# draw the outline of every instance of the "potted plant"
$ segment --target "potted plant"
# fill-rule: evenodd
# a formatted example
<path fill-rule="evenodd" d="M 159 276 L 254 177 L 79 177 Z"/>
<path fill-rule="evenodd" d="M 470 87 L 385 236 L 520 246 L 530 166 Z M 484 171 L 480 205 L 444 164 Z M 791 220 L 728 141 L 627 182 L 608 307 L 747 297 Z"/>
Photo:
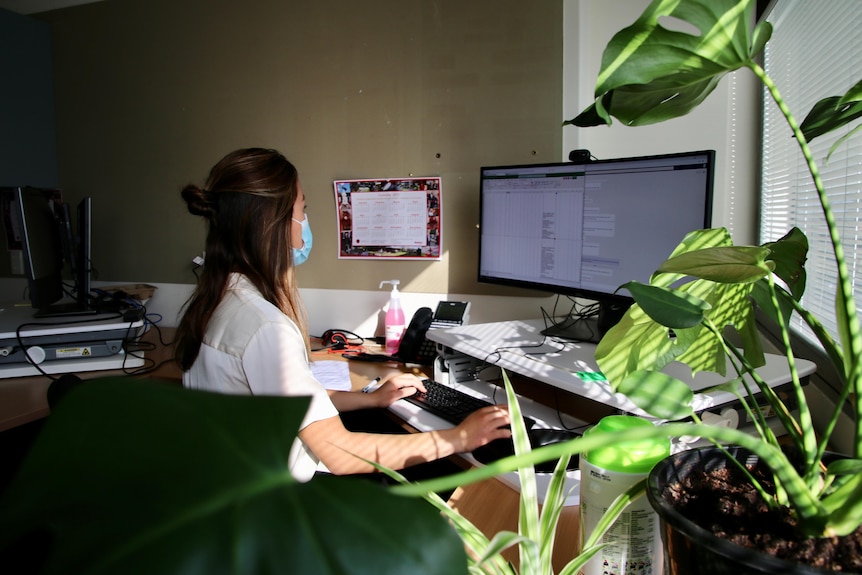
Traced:
<path fill-rule="evenodd" d="M 839 278 L 835 307 L 841 342 L 836 342 L 819 321 L 800 304 L 805 282 L 807 239 L 799 229 L 791 229 L 783 239 L 760 246 L 734 246 L 726 229 L 701 230 L 690 233 L 653 276 L 649 285 L 626 284 L 636 303 L 600 343 L 595 357 L 613 389 L 627 395 L 637 406 L 665 423 L 649 431 L 650 436 L 696 436 L 715 442 L 719 460 L 699 450 L 673 456 L 652 472 L 648 494 L 656 505 L 666 509 L 667 486 L 684 492 L 682 473 L 704 459 L 709 468 L 733 477 L 732 488 L 749 485 L 764 508 L 786 516 L 798 548 L 849 543 L 849 563 L 823 564 L 825 570 L 807 566 L 806 559 L 779 559 L 774 551 L 760 553 L 712 535 L 698 524 L 687 525 L 679 536 L 672 527 L 684 518 L 678 511 L 665 520 L 668 552 L 693 548 L 689 535 L 707 539 L 706 548 L 683 558 L 667 555 L 666 572 L 692 574 L 701 566 L 711 572 L 758 573 L 862 571 L 859 556 L 862 514 L 862 407 L 854 398 L 862 397 L 862 333 L 838 230 L 808 141 L 854 122 L 862 115 L 862 81 L 854 85 L 844 96 L 830 96 L 817 103 L 800 126 L 756 59 L 771 36 L 771 25 L 765 21 L 753 28 L 755 0 L 654 0 L 635 23 L 616 34 L 605 49 L 594 104 L 568 123 L 582 127 L 609 124 L 612 117 L 630 126 L 650 124 L 684 115 L 701 103 L 726 73 L 745 67 L 755 74 L 781 109 L 809 167 L 828 228 Z M 788 324 L 791 314 L 799 314 L 812 330 L 841 378 L 842 394 L 818 439 L 796 366 Z M 685 363 L 694 371 L 712 371 L 728 376 L 722 388 L 738 395 L 757 433 L 703 424 L 690 405 L 694 396 L 689 386 L 660 371 L 672 361 Z M 778 326 L 791 375 L 796 415 L 758 375 L 764 356 L 754 311 L 758 310 Z M 837 458 L 826 450 L 836 423 L 848 402 L 854 414 L 856 452 Z M 499 462 L 498 472 L 532 461 L 595 448 L 586 437 Z M 683 20 L 702 33 L 698 35 L 665 29 L 658 22 L 664 17 Z M 766 421 L 767 411 L 775 415 L 786 433 L 780 442 Z M 493 470 L 476 468 L 457 479 L 461 483 L 485 477 Z M 423 486 L 406 486 L 408 492 L 419 492 Z M 629 439 L 621 434 L 601 441 Z M 764 531 L 779 531 L 774 521 Z M 758 466 L 748 467 L 752 456 Z"/>
<path fill-rule="evenodd" d="M 265 572 L 281 573 L 420 574 L 492 573 L 550 575 L 554 533 L 566 495 L 564 482 L 568 452 L 537 457 L 530 447 L 515 393 L 506 378 L 507 395 L 514 414 L 513 431 L 517 456 L 478 469 L 480 480 L 519 467 L 523 484 L 519 533 L 502 532 L 489 539 L 436 495 L 433 482 L 388 488 L 361 478 L 319 476 L 304 484 L 293 479 L 285 464 L 309 398 L 240 396 L 194 391 L 153 380 L 114 377 L 92 380 L 74 387 L 56 405 L 18 473 L 0 496 L 0 560 L 8 573 L 162 573 L 203 574 Z M 618 498 L 584 546 L 584 552 L 569 563 L 561 573 L 572 574 L 602 546 L 601 536 L 631 499 L 644 493 L 644 481 Z M 533 464 L 560 456 L 540 512 Z M 513 544 L 521 548 L 520 572 L 500 555 Z M 475 479 L 475 472 L 438 479 L 448 489 Z M 601 444 L 597 433 L 584 446 Z M 404 480 L 397 472 L 379 468 L 390 476 Z"/>
<path fill-rule="evenodd" d="M 754 454 L 769 471 L 758 480 L 755 471 L 730 457 L 730 472 L 753 485 L 765 509 L 785 511 L 798 546 L 859 538 L 862 519 L 862 422 L 858 397 L 862 396 L 862 333 L 842 244 L 826 192 L 807 141 L 856 121 L 862 114 L 862 81 L 854 85 L 845 95 L 823 98 L 799 125 L 757 58 L 771 36 L 771 25 L 765 21 L 753 28 L 755 0 L 654 0 L 637 21 L 614 36 L 604 51 L 594 104 L 568 123 L 582 127 L 610 124 L 612 117 L 630 126 L 650 124 L 685 115 L 706 98 L 724 74 L 745 67 L 754 73 L 779 107 L 807 162 L 829 231 L 838 277 L 835 311 L 841 342 L 836 342 L 818 320 L 799 303 L 804 287 L 807 238 L 796 228 L 779 241 L 759 246 L 733 246 L 726 229 L 692 231 L 646 284 L 626 284 L 636 302 L 619 324 L 607 333 L 597 348 L 596 359 L 614 389 L 628 395 L 639 407 L 663 420 L 698 419 L 689 405 L 693 394 L 687 385 L 659 371 L 673 360 L 687 364 L 695 372 L 708 370 L 723 374 L 732 365 L 725 388 L 738 394 L 758 434 L 747 439 L 731 430 L 699 425 L 691 434 L 719 442 L 738 444 Z M 821 438 L 817 439 L 795 363 L 787 319 L 794 313 L 804 318 L 840 375 L 843 392 Z M 790 367 L 798 416 L 757 375 L 764 358 L 754 317 L 757 308 L 780 328 L 782 348 Z M 855 453 L 831 462 L 826 449 L 845 402 L 851 402 L 855 416 Z M 654 470 L 649 497 L 662 506 L 668 494 L 667 481 L 679 479 L 683 468 L 693 467 L 693 454 L 678 455 L 678 467 Z M 786 431 L 786 443 L 780 442 L 767 424 L 762 407 L 751 397 L 759 391 Z M 683 20 L 700 31 L 700 35 L 669 30 L 660 24 L 662 17 Z M 738 551 L 735 572 L 771 572 L 750 565 L 749 553 Z M 668 571 L 691 573 L 691 563 L 678 566 L 671 557 Z M 857 552 L 856 562 L 829 568 L 862 571 Z M 731 450 L 718 447 L 718 456 L 727 462 Z M 727 327 L 736 329 L 738 340 L 729 336 Z M 786 572 L 786 561 L 774 572 Z"/>

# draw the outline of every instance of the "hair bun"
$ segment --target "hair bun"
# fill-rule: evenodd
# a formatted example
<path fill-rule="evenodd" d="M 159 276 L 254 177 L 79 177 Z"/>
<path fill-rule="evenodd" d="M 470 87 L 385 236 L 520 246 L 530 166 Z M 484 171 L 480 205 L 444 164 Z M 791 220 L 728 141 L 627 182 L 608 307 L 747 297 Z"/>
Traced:
<path fill-rule="evenodd" d="M 186 201 L 188 210 L 191 214 L 200 216 L 211 217 L 215 214 L 216 210 L 215 204 L 213 200 L 213 195 L 210 191 L 201 189 L 195 185 L 187 185 L 181 192 L 182 197 Z"/>

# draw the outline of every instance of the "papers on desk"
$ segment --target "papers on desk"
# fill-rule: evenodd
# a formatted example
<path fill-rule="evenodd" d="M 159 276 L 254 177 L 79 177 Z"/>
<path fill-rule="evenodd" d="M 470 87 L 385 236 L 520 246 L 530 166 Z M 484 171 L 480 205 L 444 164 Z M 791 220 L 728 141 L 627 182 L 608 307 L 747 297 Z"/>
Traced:
<path fill-rule="evenodd" d="M 349 365 L 347 361 L 329 360 L 319 360 L 311 362 L 311 370 L 315 377 L 326 389 L 338 391 L 350 391 L 352 387 L 349 370 Z"/>

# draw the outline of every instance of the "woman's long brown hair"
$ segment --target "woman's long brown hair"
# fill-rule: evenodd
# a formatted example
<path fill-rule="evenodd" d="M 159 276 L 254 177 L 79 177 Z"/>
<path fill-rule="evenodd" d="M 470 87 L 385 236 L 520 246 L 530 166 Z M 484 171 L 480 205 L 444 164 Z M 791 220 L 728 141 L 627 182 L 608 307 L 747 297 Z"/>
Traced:
<path fill-rule="evenodd" d="M 205 250 L 205 262 L 195 290 L 185 306 L 185 311 L 177 330 L 175 342 L 175 356 L 182 370 L 188 370 L 197 358 L 206 328 L 215 309 L 224 295 L 230 274 L 236 272 L 245 275 L 257 288 L 265 299 L 277 307 L 298 325 L 308 346 L 307 323 L 294 278 L 290 232 L 291 218 L 298 193 L 298 176 L 296 168 L 279 152 L 270 149 L 251 148 L 233 151 L 212 167 L 204 189 L 192 184 L 185 186 L 181 192 L 190 213 L 204 217 L 208 228 Z"/>

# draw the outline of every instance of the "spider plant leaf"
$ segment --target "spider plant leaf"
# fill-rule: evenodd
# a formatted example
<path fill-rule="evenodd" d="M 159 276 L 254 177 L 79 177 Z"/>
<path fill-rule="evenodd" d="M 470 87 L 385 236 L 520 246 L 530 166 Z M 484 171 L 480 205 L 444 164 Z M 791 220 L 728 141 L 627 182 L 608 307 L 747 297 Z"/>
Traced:
<path fill-rule="evenodd" d="M 776 311 L 769 288 L 768 281 L 764 279 L 754 284 L 751 294 L 752 299 L 756 302 L 757 306 L 774 322 L 778 322 L 778 312 L 782 316 L 784 324 L 787 325 L 794 309 L 792 303 L 788 300 L 793 297 L 786 291 L 776 287 L 779 306 Z"/>
<path fill-rule="evenodd" d="M 517 545 L 524 540 L 524 537 L 514 532 L 502 530 L 496 533 L 492 538 L 483 553 L 477 559 L 477 565 L 480 566 L 487 563 L 505 550 L 513 546 Z"/>
<path fill-rule="evenodd" d="M 540 537 L 540 520 L 539 516 L 537 484 L 534 465 L 530 463 L 519 466 L 518 472 L 521 491 L 518 527 L 519 532 L 524 538 L 520 549 L 522 561 L 536 565 L 539 563 L 539 551 L 538 546 L 530 545 L 530 541 L 537 541 Z M 515 456 L 520 456 L 531 452 L 531 448 L 518 399 L 507 373 L 503 370 L 503 377 L 509 409 L 514 450 Z"/>
<path fill-rule="evenodd" d="M 680 329 L 693 327 L 700 324 L 704 316 L 704 311 L 710 309 L 710 304 L 688 293 L 651 285 L 647 285 L 636 281 L 632 281 L 624 285 L 641 308 L 653 321 L 672 329 Z"/>
<path fill-rule="evenodd" d="M 607 114 L 630 126 L 652 124 L 687 114 L 704 100 L 726 74 L 749 64 L 762 49 L 771 35 L 771 25 L 764 20 L 751 32 L 755 1 L 719 0 L 695 0 L 688 2 L 669 0 L 654 0 L 636 22 L 615 35 L 605 49 L 595 91 L 596 102 L 574 119 L 566 123 L 584 127 L 610 123 Z M 685 21 L 697 31 L 668 29 L 659 22 L 664 19 Z M 596 109 L 599 105 L 606 110 L 606 114 Z"/>
<path fill-rule="evenodd" d="M 766 259 L 770 252 L 769 248 L 749 246 L 727 246 L 708 248 L 675 256 L 665 261 L 659 268 L 659 273 L 671 273 L 687 275 L 720 283 L 754 283 L 769 273 L 775 264 Z"/>
<path fill-rule="evenodd" d="M 862 474 L 862 460 L 858 459 L 839 459 L 829 464 L 827 468 L 827 473 L 831 475 Z"/>
<path fill-rule="evenodd" d="M 671 421 L 683 419 L 692 415 L 691 402 L 693 398 L 693 392 L 690 386 L 679 380 L 662 372 L 652 371 L 638 371 L 631 374 L 622 381 L 616 391 L 623 393 L 638 407 L 656 418 Z"/>
<path fill-rule="evenodd" d="M 862 473 L 858 473 L 822 501 L 823 506 L 828 512 L 828 520 L 825 530 L 827 536 L 836 535 L 840 536 L 847 535 L 856 530 L 862 520 Z"/>
<path fill-rule="evenodd" d="M 579 572 L 580 569 L 601 550 L 611 544 L 609 543 L 603 543 L 582 550 L 580 554 L 569 563 L 560 571 L 559 575 L 574 575 Z"/>
<path fill-rule="evenodd" d="M 816 103 L 800 125 L 803 135 L 809 142 L 818 137 L 840 128 L 862 117 L 862 79 L 841 96 L 833 96 L 822 99 Z"/>
<path fill-rule="evenodd" d="M 547 489 L 541 512 L 540 542 L 541 573 L 550 573 L 552 569 L 553 550 L 556 537 L 556 531 L 565 503 L 568 493 L 566 489 L 567 469 L 571 454 L 567 453 L 558 459 Z"/>

